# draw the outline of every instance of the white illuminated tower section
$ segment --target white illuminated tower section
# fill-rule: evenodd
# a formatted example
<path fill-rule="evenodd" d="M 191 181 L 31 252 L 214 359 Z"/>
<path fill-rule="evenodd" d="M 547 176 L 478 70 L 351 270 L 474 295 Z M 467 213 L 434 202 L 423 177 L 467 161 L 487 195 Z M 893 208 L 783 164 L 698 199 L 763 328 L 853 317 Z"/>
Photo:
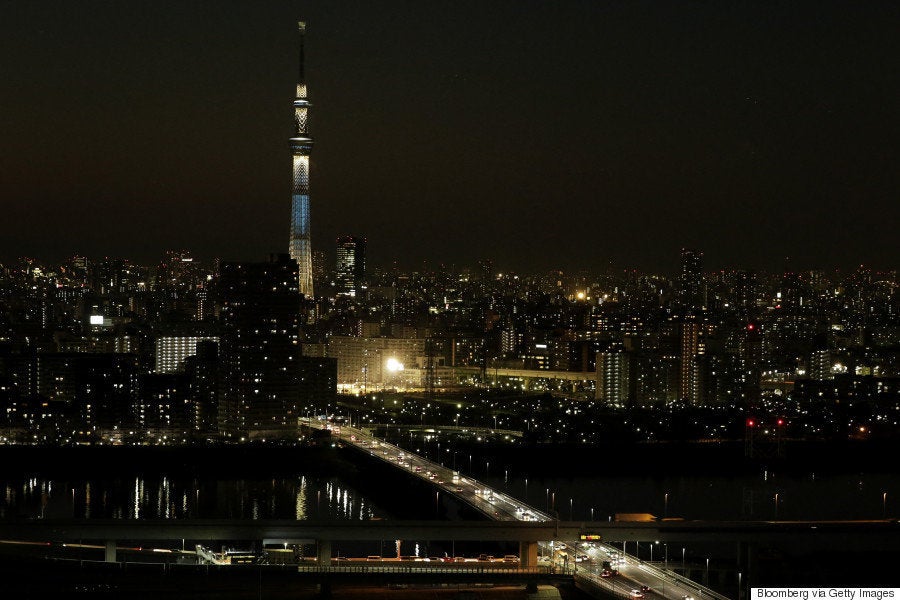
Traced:
<path fill-rule="evenodd" d="M 307 297 L 313 297 L 312 260 L 310 229 L 309 162 L 312 140 L 308 133 L 308 112 L 310 105 L 308 100 L 304 72 L 304 38 L 306 26 L 305 22 L 299 22 L 300 39 L 299 58 L 299 76 L 294 107 L 295 134 L 290 140 L 293 164 L 293 177 L 291 223 L 289 253 L 298 265 L 299 291 Z"/>

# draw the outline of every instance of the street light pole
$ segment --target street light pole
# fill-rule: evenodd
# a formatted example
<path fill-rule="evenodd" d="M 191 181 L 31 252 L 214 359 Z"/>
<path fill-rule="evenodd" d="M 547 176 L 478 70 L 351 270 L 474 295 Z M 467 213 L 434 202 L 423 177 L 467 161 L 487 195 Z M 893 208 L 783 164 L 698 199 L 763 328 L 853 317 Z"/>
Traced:
<path fill-rule="evenodd" d="M 668 560 L 667 543 L 664 543 L 664 572 L 667 572 L 668 568 Z M 667 577 L 664 576 L 662 579 L 663 590 L 663 597 L 665 597 L 665 585 Z"/>

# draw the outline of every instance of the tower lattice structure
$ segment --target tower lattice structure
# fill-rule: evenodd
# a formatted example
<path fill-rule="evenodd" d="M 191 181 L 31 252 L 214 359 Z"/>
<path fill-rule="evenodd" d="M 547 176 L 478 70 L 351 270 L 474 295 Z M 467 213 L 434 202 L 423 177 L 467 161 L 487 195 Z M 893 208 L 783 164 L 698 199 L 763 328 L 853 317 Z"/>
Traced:
<path fill-rule="evenodd" d="M 290 143 L 293 165 L 291 224 L 289 250 L 290 255 L 298 264 L 298 290 L 307 297 L 313 297 L 312 259 L 310 223 L 309 159 L 313 141 L 308 132 L 308 113 L 311 105 L 308 101 L 304 70 L 304 42 L 306 22 L 299 22 L 300 41 L 299 52 L 299 76 L 296 91 L 296 97 L 293 103 L 295 128 L 294 136 L 290 138 Z"/>

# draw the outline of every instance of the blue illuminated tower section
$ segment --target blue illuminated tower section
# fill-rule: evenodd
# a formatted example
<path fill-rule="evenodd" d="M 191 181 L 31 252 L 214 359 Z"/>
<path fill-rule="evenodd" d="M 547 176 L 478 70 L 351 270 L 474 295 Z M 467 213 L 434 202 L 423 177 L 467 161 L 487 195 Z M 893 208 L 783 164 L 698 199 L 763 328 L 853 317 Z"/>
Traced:
<path fill-rule="evenodd" d="M 312 140 L 308 133 L 308 112 L 310 105 L 308 100 L 304 71 L 304 39 L 306 26 L 305 22 L 299 22 L 300 41 L 299 52 L 299 74 L 294 109 L 295 132 L 290 141 L 293 164 L 292 206 L 289 254 L 298 264 L 299 291 L 306 297 L 313 297 L 312 260 L 310 229 L 309 162 Z"/>

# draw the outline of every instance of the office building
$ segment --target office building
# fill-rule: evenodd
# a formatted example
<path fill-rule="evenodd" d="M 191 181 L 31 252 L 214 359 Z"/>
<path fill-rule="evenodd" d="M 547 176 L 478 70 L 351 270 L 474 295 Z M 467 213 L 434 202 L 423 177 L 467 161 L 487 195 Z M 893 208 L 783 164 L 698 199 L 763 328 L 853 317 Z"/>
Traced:
<path fill-rule="evenodd" d="M 352 297 L 363 296 L 366 267 L 365 263 L 366 239 L 352 236 L 344 236 L 337 239 L 336 277 L 338 293 Z"/>

